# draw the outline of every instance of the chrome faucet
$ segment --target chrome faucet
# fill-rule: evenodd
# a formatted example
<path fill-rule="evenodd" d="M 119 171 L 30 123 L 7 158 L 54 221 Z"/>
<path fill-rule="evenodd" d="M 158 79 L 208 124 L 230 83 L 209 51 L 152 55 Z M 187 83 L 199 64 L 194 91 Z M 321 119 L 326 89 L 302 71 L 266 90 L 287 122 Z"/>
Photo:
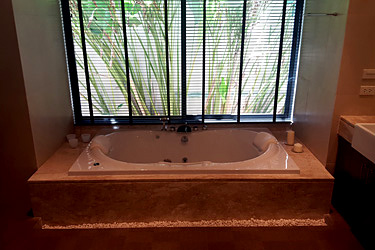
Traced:
<path fill-rule="evenodd" d="M 169 119 L 168 117 L 163 117 L 159 119 L 161 120 L 159 121 L 162 121 L 162 124 L 161 131 L 167 131 L 167 126 L 166 122 L 170 120 Z"/>
<path fill-rule="evenodd" d="M 185 133 L 192 132 L 192 128 L 188 125 L 187 126 L 187 122 L 185 122 L 185 124 L 178 127 L 177 132 L 183 132 Z"/>

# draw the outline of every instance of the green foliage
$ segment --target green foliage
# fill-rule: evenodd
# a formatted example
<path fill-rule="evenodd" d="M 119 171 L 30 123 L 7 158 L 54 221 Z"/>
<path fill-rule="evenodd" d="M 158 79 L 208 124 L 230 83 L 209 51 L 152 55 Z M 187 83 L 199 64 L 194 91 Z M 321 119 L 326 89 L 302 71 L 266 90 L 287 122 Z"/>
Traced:
<path fill-rule="evenodd" d="M 129 54 L 129 63 L 131 94 L 131 101 L 134 115 L 144 116 L 153 115 L 166 115 L 168 110 L 167 105 L 165 36 L 164 1 L 159 0 L 124 0 L 125 13 L 126 17 L 127 43 Z M 120 0 L 82 0 L 84 31 L 88 53 L 89 76 L 92 90 L 93 106 L 97 114 L 115 116 L 127 112 L 127 96 L 125 54 Z M 207 66 L 206 70 L 207 88 L 205 99 L 205 114 L 236 114 L 239 76 L 239 64 L 242 30 L 241 26 L 243 1 L 234 2 L 222 0 L 207 0 L 207 9 L 206 32 L 208 51 L 206 58 Z M 244 96 L 241 108 L 243 114 L 264 113 L 272 113 L 277 62 L 266 54 L 266 60 L 261 62 L 254 56 L 243 63 L 244 69 L 242 91 Z M 181 86 L 180 79 L 180 42 L 176 42 L 180 37 L 180 1 L 168 1 L 169 60 L 171 115 L 180 115 L 180 90 Z M 252 14 L 247 16 L 245 43 L 245 51 L 247 51 L 252 35 L 252 31 L 269 6 L 269 1 L 248 1 L 247 12 Z M 76 52 L 77 67 L 82 71 L 84 70 L 78 13 L 77 0 L 70 0 L 71 19 Z M 201 27 L 202 8 L 196 8 L 198 0 L 192 1 L 187 0 L 187 6 L 194 15 L 194 25 Z M 287 82 L 289 64 L 283 59 L 281 87 Z M 189 87 L 192 73 L 202 65 L 194 64 L 187 71 L 187 87 Z M 270 45 L 279 31 L 279 26 L 268 31 Z M 202 41 L 196 41 L 195 58 L 200 56 Z M 85 78 L 79 78 L 81 90 L 86 88 Z M 291 17 L 294 4 L 290 2 L 288 16 Z M 87 100 L 85 91 L 81 91 L 82 101 Z M 290 47 L 291 37 L 286 37 L 285 42 Z M 281 94 L 278 101 L 280 103 L 285 99 L 285 95 Z M 271 72 L 265 72 L 262 68 L 272 68 Z M 285 53 L 282 58 L 289 58 Z M 284 106 L 280 105 L 280 113 Z"/>

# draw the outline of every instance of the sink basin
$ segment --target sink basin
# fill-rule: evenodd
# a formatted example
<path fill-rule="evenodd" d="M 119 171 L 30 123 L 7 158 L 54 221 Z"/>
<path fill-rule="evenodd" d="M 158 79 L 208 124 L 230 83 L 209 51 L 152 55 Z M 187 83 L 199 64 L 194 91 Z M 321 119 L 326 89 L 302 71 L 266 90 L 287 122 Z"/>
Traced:
<path fill-rule="evenodd" d="M 372 162 L 375 163 L 375 123 L 357 123 L 354 128 L 354 132 L 352 142 L 352 147 L 355 149 Z"/>

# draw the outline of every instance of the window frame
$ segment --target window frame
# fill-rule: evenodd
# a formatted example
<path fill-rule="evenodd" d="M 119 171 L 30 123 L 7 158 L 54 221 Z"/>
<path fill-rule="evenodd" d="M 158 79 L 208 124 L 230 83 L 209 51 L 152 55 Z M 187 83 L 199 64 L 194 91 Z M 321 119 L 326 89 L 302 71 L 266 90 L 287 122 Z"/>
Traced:
<path fill-rule="evenodd" d="M 187 93 L 186 88 L 186 0 L 181 0 L 181 112 L 181 116 L 170 116 L 170 102 L 168 93 L 168 115 L 164 116 L 133 116 L 130 98 L 128 98 L 129 116 L 94 116 L 93 111 L 91 97 L 89 77 L 85 44 L 85 37 L 83 29 L 83 20 L 82 15 L 81 0 L 77 0 L 79 8 L 82 41 L 88 99 L 90 116 L 83 116 L 81 108 L 79 86 L 73 36 L 72 32 L 69 0 L 60 0 L 66 56 L 68 75 L 70 85 L 72 105 L 75 125 L 114 124 L 153 124 L 160 123 L 160 117 L 169 117 L 169 123 L 229 123 L 290 122 L 292 114 L 292 107 L 297 75 L 304 7 L 304 0 L 296 0 L 296 4 L 294 20 L 293 35 L 290 59 L 289 72 L 285 102 L 284 114 L 276 114 L 279 88 L 280 73 L 283 48 L 286 8 L 288 0 L 283 0 L 283 8 L 279 47 L 279 51 L 275 89 L 273 114 L 247 115 L 240 114 L 241 100 L 241 89 L 242 77 L 239 76 L 238 101 L 237 115 L 206 115 L 204 112 L 205 80 L 203 75 L 202 111 L 202 115 L 186 115 L 186 97 Z M 125 19 L 124 0 L 121 0 L 122 17 L 126 65 L 128 96 L 130 96 L 130 88 L 129 65 Z M 245 33 L 246 15 L 246 6 L 247 0 L 244 0 L 243 11 L 241 46 L 240 75 L 242 75 Z M 203 29 L 203 44 L 205 44 L 205 36 L 206 0 L 204 0 Z M 166 38 L 166 54 L 168 55 L 168 22 L 165 22 Z M 169 94 L 169 56 L 167 56 L 167 89 Z M 168 0 L 164 0 L 165 19 L 168 19 L 167 6 Z M 203 56 L 203 68 L 205 65 L 205 56 Z M 203 55 L 205 55 L 205 45 L 203 45 Z"/>

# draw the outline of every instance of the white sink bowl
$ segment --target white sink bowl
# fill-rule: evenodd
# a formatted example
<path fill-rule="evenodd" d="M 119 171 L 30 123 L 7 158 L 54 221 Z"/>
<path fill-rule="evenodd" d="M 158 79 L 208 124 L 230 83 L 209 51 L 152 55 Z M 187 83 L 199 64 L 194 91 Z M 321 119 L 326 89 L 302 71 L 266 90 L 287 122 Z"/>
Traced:
<path fill-rule="evenodd" d="M 352 142 L 352 147 L 355 149 L 372 162 L 375 163 L 375 123 L 357 123 L 354 128 L 354 132 Z"/>

